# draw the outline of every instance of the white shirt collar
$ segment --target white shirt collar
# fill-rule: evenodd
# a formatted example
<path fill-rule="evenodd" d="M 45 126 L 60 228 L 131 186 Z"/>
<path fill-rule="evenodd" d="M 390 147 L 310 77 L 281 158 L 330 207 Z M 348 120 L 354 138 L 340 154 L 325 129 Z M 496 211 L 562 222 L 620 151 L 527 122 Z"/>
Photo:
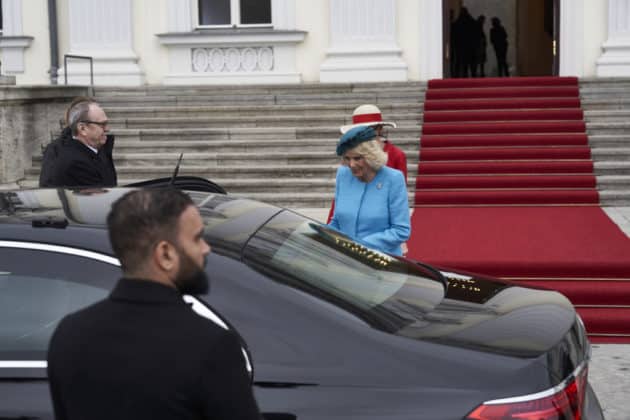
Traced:
<path fill-rule="evenodd" d="M 96 154 L 98 154 L 98 149 L 95 148 L 83 142 L 79 139 L 75 137 L 73 137 L 73 139 L 79 141 L 84 145 L 94 152 Z"/>

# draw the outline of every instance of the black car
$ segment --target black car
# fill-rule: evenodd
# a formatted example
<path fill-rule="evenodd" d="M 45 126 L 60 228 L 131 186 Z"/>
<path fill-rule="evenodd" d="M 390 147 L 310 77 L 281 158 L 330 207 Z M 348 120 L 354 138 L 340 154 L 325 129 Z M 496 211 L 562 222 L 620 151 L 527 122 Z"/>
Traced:
<path fill-rule="evenodd" d="M 256 397 L 266 419 L 330 420 L 335 419 L 442 420 L 478 419 L 595 420 L 603 418 L 599 403 L 587 380 L 590 346 L 582 323 L 570 302 L 560 293 L 523 287 L 486 277 L 438 269 L 404 258 L 390 256 L 367 248 L 317 222 L 286 209 L 218 193 L 188 191 L 204 217 L 206 239 L 212 246 L 207 268 L 212 288 L 207 296 L 185 297 L 202 316 L 210 317 L 226 328 L 235 328 L 247 342 Z M 61 317 L 106 296 L 121 274 L 117 260 L 113 255 L 103 223 L 112 202 L 126 192 L 126 188 L 75 190 L 53 189 L 0 192 L 0 419 L 43 419 L 53 417 L 46 379 L 46 349 L 52 332 Z"/>

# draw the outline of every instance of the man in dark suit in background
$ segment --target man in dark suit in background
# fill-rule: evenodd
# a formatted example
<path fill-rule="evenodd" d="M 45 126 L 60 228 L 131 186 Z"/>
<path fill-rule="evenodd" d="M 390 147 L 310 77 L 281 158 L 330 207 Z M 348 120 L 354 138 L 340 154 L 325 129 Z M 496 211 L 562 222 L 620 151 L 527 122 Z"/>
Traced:
<path fill-rule="evenodd" d="M 107 220 L 112 248 L 121 262 L 123 276 L 107 299 L 68 316 L 61 321 L 51 339 L 48 357 L 48 373 L 56 420 L 168 420 L 207 419 L 260 420 L 260 415 L 252 391 L 247 357 L 237 333 L 197 314 L 182 298 L 182 294 L 205 293 L 209 287 L 204 266 L 210 248 L 203 238 L 204 225 L 198 210 L 188 195 L 173 189 L 133 190 L 114 203 Z"/>
<path fill-rule="evenodd" d="M 490 32 L 490 39 L 496 54 L 498 70 L 498 77 L 509 76 L 509 67 L 507 61 L 508 38 L 507 33 L 499 18 L 494 16 L 491 20 L 492 26 Z"/>
<path fill-rule="evenodd" d="M 108 187 L 117 185 L 117 176 L 112 154 L 114 145 L 114 135 L 108 135 L 108 122 L 106 114 L 97 102 L 90 98 L 82 97 L 74 100 L 66 112 L 66 126 L 62 131 L 61 135 L 47 146 L 44 152 L 39 184 L 42 187 L 78 187 L 91 186 Z"/>

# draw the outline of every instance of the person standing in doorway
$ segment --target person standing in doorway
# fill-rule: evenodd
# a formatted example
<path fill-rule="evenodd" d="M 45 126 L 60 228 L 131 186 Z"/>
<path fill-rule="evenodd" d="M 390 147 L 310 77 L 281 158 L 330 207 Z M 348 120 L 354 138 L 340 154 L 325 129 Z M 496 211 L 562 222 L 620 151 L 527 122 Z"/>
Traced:
<path fill-rule="evenodd" d="M 460 9 L 459 15 L 455 23 L 457 29 L 455 45 L 457 49 L 455 53 L 458 59 L 457 61 L 459 65 L 458 77 L 476 77 L 476 71 L 475 58 L 479 42 L 478 26 L 477 22 L 465 6 Z"/>
<path fill-rule="evenodd" d="M 509 76 L 509 71 L 507 61 L 508 38 L 507 33 L 500 20 L 498 17 L 493 17 L 491 21 L 492 27 L 490 31 L 490 40 L 493 46 L 497 58 L 498 72 L 498 77 Z"/>
<path fill-rule="evenodd" d="M 478 31 L 478 43 L 476 51 L 475 64 L 477 67 L 477 77 L 485 77 L 485 67 L 487 59 L 487 38 L 485 32 L 485 15 L 481 15 L 477 17 Z"/>

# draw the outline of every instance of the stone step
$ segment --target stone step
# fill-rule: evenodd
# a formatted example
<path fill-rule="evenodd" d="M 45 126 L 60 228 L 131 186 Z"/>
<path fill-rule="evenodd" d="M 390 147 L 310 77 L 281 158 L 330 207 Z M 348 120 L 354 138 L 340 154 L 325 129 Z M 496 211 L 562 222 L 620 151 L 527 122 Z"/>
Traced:
<path fill-rule="evenodd" d="M 600 203 L 603 206 L 626 206 L 630 205 L 630 191 L 626 190 L 625 191 L 609 190 L 599 191 Z"/>
<path fill-rule="evenodd" d="M 190 118 L 207 117 L 232 117 L 237 116 L 244 119 L 252 117 L 267 116 L 299 116 L 304 117 L 319 116 L 334 116 L 349 119 L 355 106 L 347 104 L 297 104 L 292 106 L 286 105 L 276 105 L 270 106 L 250 105 L 234 106 L 220 105 L 212 106 L 208 105 L 192 106 L 158 106 L 154 107 L 140 106 L 127 106 L 111 107 L 106 110 L 109 119 L 154 118 L 176 117 L 185 116 Z M 395 116 L 399 114 L 411 114 L 420 115 L 423 110 L 423 103 L 397 103 L 385 105 L 380 108 L 383 115 L 383 119 L 387 121 L 395 121 Z"/>
<path fill-rule="evenodd" d="M 613 96 L 621 96 L 625 95 L 627 97 L 630 90 L 630 78 L 581 78 L 579 82 L 580 90 L 580 94 L 582 98 Z"/>
<path fill-rule="evenodd" d="M 180 117 L 166 117 L 149 118 L 109 119 L 112 132 L 120 128 L 139 129 L 147 129 L 177 127 L 196 128 L 210 128 L 237 127 L 241 128 L 272 127 L 315 127 L 328 126 L 338 128 L 342 125 L 351 124 L 351 118 L 338 115 L 312 115 L 308 117 L 296 115 L 286 115 L 260 116 L 245 118 L 236 115 L 232 116 Z M 401 126 L 410 126 L 417 125 L 422 119 L 422 113 L 398 113 L 396 117 L 397 123 Z"/>
<path fill-rule="evenodd" d="M 332 139 L 336 141 L 340 138 L 339 125 L 333 126 L 309 127 L 252 127 L 210 128 L 178 128 L 124 129 L 120 128 L 111 131 L 116 135 L 116 144 L 125 141 L 167 141 L 178 142 L 191 141 L 220 140 L 229 141 L 234 140 L 238 141 L 245 140 L 283 140 Z M 420 138 L 421 126 L 416 125 L 412 126 L 401 126 L 389 130 L 390 138 Z"/>
<path fill-rule="evenodd" d="M 630 109 L 630 94 L 629 92 L 626 96 L 609 97 L 603 96 L 599 98 L 585 98 L 581 99 L 582 108 L 586 111 L 597 110 L 620 110 L 624 109 L 626 110 Z"/>
<path fill-rule="evenodd" d="M 630 162 L 624 162 L 611 161 L 607 162 L 594 162 L 594 171 L 597 176 L 606 175 L 630 175 Z"/>
<path fill-rule="evenodd" d="M 302 93 L 336 93 L 341 94 L 357 92 L 379 92 L 383 91 L 392 92 L 406 92 L 412 89 L 426 91 L 426 82 L 410 81 L 408 82 L 385 82 L 363 83 L 313 83 L 291 84 L 245 85 L 179 85 L 175 86 L 163 85 L 149 85 L 133 87 L 117 87 L 97 86 L 94 90 L 94 96 L 135 96 L 160 94 L 167 95 L 197 95 L 201 93 L 222 95 L 228 92 L 234 94 L 243 94 L 262 93 L 273 94 Z"/>
<path fill-rule="evenodd" d="M 236 94 L 230 93 L 211 95 L 198 94 L 194 96 L 188 95 L 167 95 L 135 96 L 97 96 L 96 98 L 106 110 L 110 107 L 121 106 L 145 106 L 204 105 L 213 104 L 232 105 L 236 104 L 259 105 L 326 104 L 334 103 L 354 106 L 364 103 L 372 103 L 378 105 L 396 103 L 422 103 L 424 99 L 424 92 L 412 90 L 397 92 L 367 92 L 328 94 L 316 93 L 275 95 L 277 94 Z"/>
<path fill-rule="evenodd" d="M 597 148 L 593 148 L 591 151 L 592 160 L 596 161 L 630 161 L 630 144 L 628 144 L 628 147 L 619 147 Z"/>
<path fill-rule="evenodd" d="M 605 191 L 622 190 L 626 190 L 630 191 L 630 175 L 602 175 L 597 177 L 597 186 L 598 190 Z"/>
<path fill-rule="evenodd" d="M 231 139 L 227 141 L 219 140 L 179 140 L 175 141 L 159 140 L 133 140 L 117 138 L 115 152 L 124 153 L 157 152 L 155 153 L 174 152 L 192 153 L 203 152 L 242 153 L 247 152 L 282 152 L 286 153 L 307 152 L 330 152 L 334 153 L 337 142 L 337 138 L 330 137 L 325 139 L 321 138 L 303 139 L 298 140 L 292 139 L 258 139 L 254 141 L 245 139 Z M 397 138 L 391 140 L 395 145 L 409 153 L 418 153 L 419 147 L 418 137 Z"/>
<path fill-rule="evenodd" d="M 615 134 L 623 135 L 630 132 L 630 121 L 623 122 L 589 122 L 587 125 L 587 133 L 590 137 L 592 135 Z"/>
<path fill-rule="evenodd" d="M 268 203 L 287 208 L 329 208 L 334 197 L 334 192 L 326 193 L 296 192 L 291 193 L 237 193 L 229 194 L 239 197 L 243 197 Z M 410 206 L 413 206 L 413 195 L 410 193 L 408 197 Z"/>
<path fill-rule="evenodd" d="M 616 109 L 594 110 L 588 110 L 584 112 L 584 120 L 588 123 L 600 123 L 621 122 L 628 121 L 630 118 L 630 108 L 623 109 Z"/>
<path fill-rule="evenodd" d="M 250 153 L 193 153 L 184 155 L 181 165 L 204 168 L 208 170 L 225 167 L 239 167 L 254 164 L 260 166 L 287 168 L 296 165 L 305 165 L 312 164 L 317 165 L 338 164 L 340 160 L 333 150 L 322 152 L 304 152 L 286 153 L 282 152 Z M 119 153 L 114 151 L 114 159 L 116 167 L 127 166 L 148 167 L 167 165 L 171 162 L 174 167 L 179 158 L 180 152 L 160 153 Z M 418 159 L 418 153 L 408 152 L 407 157 L 408 165 L 417 165 Z M 39 169 L 41 165 L 41 159 L 33 159 L 32 169 Z"/>
<path fill-rule="evenodd" d="M 588 138 L 590 147 L 594 150 L 600 148 L 613 147 L 613 148 L 626 146 L 630 146 L 630 133 L 625 135 L 621 134 L 597 134 L 589 135 Z"/>
<path fill-rule="evenodd" d="M 181 163 L 179 175 L 199 176 L 210 179 L 243 177 L 256 178 L 293 178 L 334 177 L 339 161 L 329 164 L 279 165 L 261 165 L 257 163 L 246 165 L 238 165 L 215 167 L 208 167 L 208 165 L 189 165 L 185 162 Z M 117 172 L 120 179 L 150 179 L 172 175 L 176 161 L 167 163 L 155 164 L 149 166 L 127 165 L 116 165 Z M 39 169 L 32 168 L 27 171 L 30 177 L 39 175 Z"/>

